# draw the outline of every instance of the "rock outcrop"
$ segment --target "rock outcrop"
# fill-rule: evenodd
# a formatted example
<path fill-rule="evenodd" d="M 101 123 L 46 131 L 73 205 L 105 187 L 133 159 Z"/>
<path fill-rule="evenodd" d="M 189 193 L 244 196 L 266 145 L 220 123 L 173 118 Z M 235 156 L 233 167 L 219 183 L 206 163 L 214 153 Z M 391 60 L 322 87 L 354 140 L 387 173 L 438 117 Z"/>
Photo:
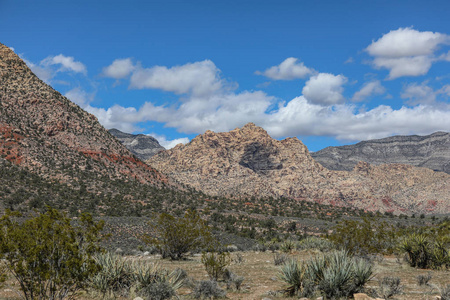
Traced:
<path fill-rule="evenodd" d="M 116 129 L 110 129 L 109 132 L 121 142 L 131 152 L 143 161 L 147 160 L 160 151 L 166 149 L 159 144 L 159 143 L 154 137 L 142 134 L 132 134 L 126 133 Z"/>
<path fill-rule="evenodd" d="M 74 185 L 78 185 L 85 178 L 95 178 L 104 177 L 114 180 L 137 181 L 141 183 L 156 185 L 161 185 L 168 182 L 168 178 L 134 157 L 131 153 L 100 124 L 95 116 L 86 112 L 34 75 L 24 62 L 7 46 L 0 44 L 0 153 L 1 157 L 43 177 Z M 94 188 L 96 184 L 96 180 L 92 180 L 85 183 Z"/>
<path fill-rule="evenodd" d="M 374 166 L 363 162 L 357 164 L 351 172 L 343 171 L 332 171 L 327 169 L 313 159 L 305 145 L 296 138 L 290 138 L 280 141 L 271 138 L 264 129 L 251 123 L 229 132 L 217 133 L 209 131 L 194 138 L 190 143 L 160 152 L 147 161 L 151 166 L 185 184 L 212 195 L 276 197 L 280 196 L 340 206 L 356 207 L 373 211 L 379 210 L 400 213 L 437 213 L 450 212 L 450 175 L 428 169 L 399 164 Z"/>
<path fill-rule="evenodd" d="M 441 171 L 450 174 L 450 133 L 441 132 L 437 132 L 427 136 L 419 136 L 415 135 L 409 136 L 395 136 L 382 139 L 363 141 L 353 145 L 340 146 L 336 147 L 328 147 L 317 152 L 311 153 L 311 156 L 325 167 L 331 170 L 352 170 L 358 162 L 362 161 L 376 165 L 394 163 L 399 163 L 428 168 L 437 171 Z"/>

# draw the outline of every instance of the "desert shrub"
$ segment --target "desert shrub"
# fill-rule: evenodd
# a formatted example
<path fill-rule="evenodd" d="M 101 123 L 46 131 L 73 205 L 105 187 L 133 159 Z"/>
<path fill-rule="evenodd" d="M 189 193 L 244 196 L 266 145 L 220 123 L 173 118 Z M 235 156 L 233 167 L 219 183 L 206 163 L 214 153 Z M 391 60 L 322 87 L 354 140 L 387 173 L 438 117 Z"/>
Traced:
<path fill-rule="evenodd" d="M 397 242 L 397 231 L 395 227 L 385 222 L 379 221 L 381 220 L 364 218 L 362 221 L 350 220 L 343 220 L 336 225 L 333 232 L 329 238 L 338 247 L 345 249 L 351 253 L 356 254 L 383 253 L 392 253 L 395 249 Z"/>
<path fill-rule="evenodd" d="M 335 249 L 336 249 L 335 245 L 331 242 L 325 239 L 317 237 L 312 236 L 301 240 L 297 245 L 297 250 L 302 250 L 317 249 L 323 252 L 329 251 Z"/>
<path fill-rule="evenodd" d="M 275 253 L 273 258 L 274 260 L 274 265 L 277 266 L 284 264 L 289 258 L 289 256 L 287 254 L 283 253 Z"/>
<path fill-rule="evenodd" d="M 419 275 L 415 278 L 417 278 L 417 281 L 420 286 L 427 285 L 428 285 L 428 284 L 432 277 L 431 273 L 428 273 L 424 275 Z"/>
<path fill-rule="evenodd" d="M 450 268 L 450 253 L 448 249 L 448 244 L 442 239 L 431 241 L 430 236 L 424 233 L 419 234 L 413 233 L 403 238 L 399 246 L 399 250 L 404 253 L 407 261 L 412 267 L 425 268 L 423 269 L 430 268 L 436 269 L 441 268 Z"/>
<path fill-rule="evenodd" d="M 218 280 L 223 277 L 227 270 L 227 266 L 231 265 L 231 260 L 229 252 L 220 252 L 222 253 L 214 252 L 204 252 L 202 255 L 201 261 L 205 267 L 206 270 L 211 280 Z"/>
<path fill-rule="evenodd" d="M 279 245 L 279 250 L 285 253 L 289 253 L 295 249 L 296 247 L 296 243 L 291 240 L 287 240 L 285 241 Z"/>
<path fill-rule="evenodd" d="M 236 254 L 233 259 L 232 259 L 235 264 L 243 264 L 241 263 L 245 262 L 245 260 L 242 254 L 240 253 L 236 253 Z"/>
<path fill-rule="evenodd" d="M 99 250 L 98 246 L 99 234 L 103 226 L 102 222 L 95 223 L 89 214 L 81 215 L 77 224 L 72 225 L 70 219 L 64 214 L 54 209 L 47 207 L 46 212 L 21 222 L 16 219 L 17 214 L 13 214 L 8 211 L 0 220 L 0 255 L 3 259 L 6 267 L 18 282 L 24 299 L 61 299 L 72 298 L 81 289 L 87 287 L 89 277 L 98 272 L 100 268 L 93 258 L 93 254 Z"/>
<path fill-rule="evenodd" d="M 448 284 L 444 287 L 439 289 L 439 293 L 441 298 L 441 300 L 450 300 L 450 284 Z"/>
<path fill-rule="evenodd" d="M 317 290 L 326 297 L 332 299 L 342 297 L 348 297 L 363 290 L 365 284 L 371 279 L 373 272 L 373 268 L 371 264 L 364 260 L 350 256 L 347 251 L 333 251 L 325 255 L 321 254 L 306 262 L 300 262 L 296 260 L 289 260 L 281 267 L 280 274 L 280 278 L 288 284 L 286 291 L 289 295 L 295 295 L 309 297 L 313 296 L 314 292 Z"/>
<path fill-rule="evenodd" d="M 400 294 L 402 290 L 402 288 L 400 284 L 400 278 L 396 277 L 383 277 L 379 284 L 380 294 L 383 298 L 388 299 L 394 296 L 395 295 Z"/>
<path fill-rule="evenodd" d="M 193 291 L 193 297 L 196 299 L 208 299 L 221 298 L 225 297 L 226 293 L 225 291 L 221 289 L 216 281 L 210 280 L 205 280 L 207 281 L 202 281 L 198 282 Z"/>
<path fill-rule="evenodd" d="M 204 220 L 193 210 L 188 210 L 182 218 L 177 218 L 169 214 L 165 213 L 160 214 L 155 226 L 150 224 L 156 233 L 156 237 L 147 236 L 143 237 L 145 242 L 155 245 L 159 250 L 163 258 L 168 257 L 174 260 L 178 260 L 183 258 L 187 252 L 200 248 L 208 248 L 213 244 L 214 240 L 210 229 Z"/>
<path fill-rule="evenodd" d="M 224 279 L 227 286 L 227 289 L 234 289 L 238 291 L 239 290 L 244 280 L 244 276 L 240 276 L 228 270 L 226 270 L 224 275 Z"/>
<path fill-rule="evenodd" d="M 96 291 L 101 293 L 103 297 L 108 296 L 112 296 L 116 297 L 121 296 L 125 297 L 128 295 L 131 288 L 135 284 L 134 271 L 130 262 L 126 260 L 120 255 L 115 254 L 109 253 L 101 253 L 95 256 L 95 259 L 98 265 L 101 266 L 101 271 L 91 277 L 91 287 Z"/>
<path fill-rule="evenodd" d="M 161 269 L 156 265 L 150 264 L 146 264 L 138 262 L 134 264 L 135 274 L 135 278 L 137 283 L 136 294 L 144 299 L 159 300 L 169 299 L 176 295 L 176 291 L 184 285 L 184 281 L 187 276 L 186 272 L 181 269 L 176 269 L 171 272 Z"/>

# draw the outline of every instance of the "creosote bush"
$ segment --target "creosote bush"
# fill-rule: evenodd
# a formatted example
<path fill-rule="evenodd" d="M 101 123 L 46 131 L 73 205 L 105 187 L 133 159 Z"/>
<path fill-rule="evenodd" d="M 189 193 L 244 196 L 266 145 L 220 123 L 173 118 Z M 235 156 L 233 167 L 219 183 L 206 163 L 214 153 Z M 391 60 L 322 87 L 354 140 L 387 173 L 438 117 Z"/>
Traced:
<path fill-rule="evenodd" d="M 0 255 L 9 271 L 18 282 L 24 299 L 72 299 L 79 290 L 87 287 L 89 277 L 97 273 L 101 269 L 93 258 L 93 254 L 100 250 L 98 246 L 99 234 L 103 226 L 102 222 L 95 223 L 89 214 L 82 214 L 75 225 L 71 225 L 71 220 L 64 214 L 54 209 L 47 207 L 47 211 L 20 223 L 17 218 L 19 215 L 8 211 L 0 220 Z"/>
<path fill-rule="evenodd" d="M 197 212 L 193 210 L 188 210 L 182 218 L 177 218 L 169 214 L 165 213 L 160 214 L 155 225 L 154 226 L 150 224 L 156 233 L 156 236 L 145 236 L 144 241 L 156 246 L 160 252 L 163 258 L 169 257 L 174 260 L 178 260 L 183 259 L 186 254 L 190 251 L 199 249 L 200 248 L 208 248 L 212 247 L 214 240 L 210 229 L 207 225 L 205 221 L 201 219 Z"/>
<path fill-rule="evenodd" d="M 196 299 L 209 299 L 222 298 L 226 296 L 226 292 L 220 288 L 217 282 L 212 280 L 207 280 L 205 281 L 201 281 L 197 283 L 193 291 L 193 297 Z"/>
<path fill-rule="evenodd" d="M 402 290 L 400 283 L 401 282 L 400 278 L 396 277 L 391 277 L 387 276 L 389 277 L 383 277 L 380 282 L 380 293 L 383 298 L 388 299 L 394 296 L 395 295 L 400 294 Z"/>
<path fill-rule="evenodd" d="M 222 253 L 214 252 L 204 252 L 202 255 L 201 261 L 205 267 L 206 270 L 211 280 L 215 280 L 216 281 L 224 277 L 227 271 L 227 266 L 231 265 L 231 260 L 229 252 L 220 252 Z"/>
<path fill-rule="evenodd" d="M 363 291 L 364 286 L 371 278 L 373 274 L 373 266 L 365 260 L 351 256 L 345 251 L 334 251 L 329 253 L 318 255 L 309 261 L 301 262 L 292 259 L 287 261 L 280 269 L 280 279 L 288 284 L 285 292 L 291 296 L 312 297 L 317 292 L 330 299 L 345 297 L 349 297 L 356 293 Z"/>

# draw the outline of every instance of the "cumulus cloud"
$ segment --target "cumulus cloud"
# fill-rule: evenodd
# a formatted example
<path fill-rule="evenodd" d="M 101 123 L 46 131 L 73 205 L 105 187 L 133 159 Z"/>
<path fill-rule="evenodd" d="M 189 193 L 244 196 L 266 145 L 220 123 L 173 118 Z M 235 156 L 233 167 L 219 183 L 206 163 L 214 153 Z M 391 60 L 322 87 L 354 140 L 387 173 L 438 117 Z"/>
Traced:
<path fill-rule="evenodd" d="M 158 140 L 159 144 L 165 148 L 166 149 L 170 149 L 181 143 L 181 144 L 185 144 L 189 143 L 189 138 L 185 137 L 171 140 L 168 140 L 166 136 L 162 135 L 160 135 L 153 133 L 151 133 L 147 135 L 149 135 L 153 137 Z"/>
<path fill-rule="evenodd" d="M 437 61 L 436 53 L 441 46 L 450 44 L 450 36 L 445 34 L 427 31 L 420 32 L 411 28 L 399 28 L 399 29 L 391 31 L 372 43 L 365 49 L 370 55 L 374 57 L 373 64 L 376 68 L 384 68 L 389 70 L 389 74 L 388 79 L 393 79 L 404 76 L 417 76 L 426 74 L 430 68 L 433 62 Z"/>
<path fill-rule="evenodd" d="M 130 58 L 127 58 L 123 59 L 118 59 L 114 60 L 112 64 L 107 67 L 103 68 L 102 76 L 113 78 L 116 79 L 122 79 L 130 75 L 135 68 L 134 64 Z"/>
<path fill-rule="evenodd" d="M 90 94 L 85 91 L 79 87 L 70 90 L 63 95 L 73 102 L 80 106 L 82 108 L 86 108 L 90 102 L 92 102 L 94 98 L 94 94 Z"/>
<path fill-rule="evenodd" d="M 208 96 L 224 88 L 226 82 L 220 78 L 220 71 L 211 60 L 205 60 L 198 62 L 190 63 L 180 66 L 176 66 L 169 68 L 162 66 L 157 66 L 150 68 L 139 68 L 134 71 L 131 77 L 130 84 L 130 88 L 142 89 L 146 88 L 155 89 L 160 89 L 166 91 L 173 92 L 177 94 L 192 94 L 198 96 Z"/>
<path fill-rule="evenodd" d="M 366 112 L 356 112 L 355 106 L 345 105 L 339 105 L 332 108 L 309 103 L 304 97 L 300 96 L 292 100 L 277 111 L 273 113 L 264 125 L 268 132 L 274 136 L 294 136 L 303 135 L 332 136 L 338 139 L 351 141 L 380 138 L 395 134 L 428 134 L 440 130 L 448 130 L 450 123 L 450 107 L 448 106 L 438 108 L 426 105 L 420 105 L 413 107 L 405 107 L 395 110 L 388 106 L 382 105 Z"/>
<path fill-rule="evenodd" d="M 286 59 L 278 66 L 273 66 L 265 70 L 264 72 L 256 71 L 255 74 L 259 75 L 263 75 L 271 79 L 276 80 L 291 80 L 299 78 L 305 78 L 315 73 L 313 69 L 306 67 L 303 62 L 298 62 L 298 58 L 290 57 Z"/>
<path fill-rule="evenodd" d="M 426 82 L 420 84 L 414 83 L 408 84 L 403 90 L 401 94 L 401 99 L 409 99 L 409 103 L 413 105 L 420 104 L 433 104 L 436 100 L 436 94 L 433 88 L 429 87 Z"/>
<path fill-rule="evenodd" d="M 385 94 L 386 90 L 381 84 L 379 80 L 375 80 L 367 82 L 366 82 L 361 89 L 354 94 L 351 100 L 357 102 L 363 101 L 364 100 L 374 95 L 380 95 Z"/>
<path fill-rule="evenodd" d="M 136 74 L 143 73 L 133 79 L 141 84 L 140 88 L 158 88 L 183 95 L 177 103 L 169 106 L 146 102 L 140 108 L 116 106 L 108 108 L 96 108 L 88 105 L 86 109 L 98 117 L 99 121 L 107 128 L 115 128 L 127 132 L 139 131 L 138 124 L 142 122 L 159 122 L 180 132 L 188 134 L 202 133 L 209 129 L 217 132 L 230 130 L 251 122 L 263 127 L 275 138 L 287 136 L 330 136 L 344 140 L 358 140 L 384 137 L 395 134 L 427 134 L 439 130 L 448 130 L 450 126 L 450 105 L 441 102 L 439 106 L 427 101 L 426 87 L 413 85 L 404 87 L 403 98 L 409 100 L 410 107 L 405 106 L 395 110 L 384 104 L 369 110 L 363 110 L 354 103 L 346 103 L 343 94 L 343 86 L 349 81 L 345 76 L 322 73 L 315 74 L 305 84 L 302 95 L 291 100 L 284 102 L 261 91 L 247 91 L 237 92 L 229 88 L 229 84 L 220 78 L 220 71 L 210 60 L 169 68 L 160 66 L 146 69 L 140 68 L 133 70 L 130 82 Z M 361 89 L 353 95 L 353 101 L 360 101 L 369 97 L 385 93 L 385 89 L 377 79 L 364 84 Z M 168 140 L 160 137 L 162 145 L 170 148 L 180 141 L 188 142 L 185 138 L 173 140 Z M 440 90 L 433 91 L 435 95 L 450 95 L 450 86 L 443 86 Z M 411 101 L 419 98 L 420 88 L 425 91 L 421 97 L 422 101 Z M 205 71 L 198 74 L 198 70 Z"/>
<path fill-rule="evenodd" d="M 53 65 L 60 65 L 60 68 L 57 70 L 58 72 L 63 71 L 71 71 L 77 73 L 81 73 L 86 75 L 87 71 L 87 70 L 84 64 L 78 61 L 75 61 L 74 57 L 66 56 L 62 55 L 64 54 L 60 54 L 56 56 L 50 56 L 43 60 L 40 64 L 47 67 Z"/>
<path fill-rule="evenodd" d="M 303 94 L 307 100 L 311 103 L 323 105 L 331 105 L 340 103 L 344 101 L 344 98 L 342 94 L 343 90 L 343 85 L 348 81 L 346 77 L 342 75 L 335 75 L 327 73 L 320 73 L 311 77 L 306 83 L 302 91 Z"/>
<path fill-rule="evenodd" d="M 22 56 L 20 56 L 31 70 L 37 76 L 46 83 L 50 83 L 51 79 L 59 72 L 71 72 L 80 73 L 84 75 L 88 74 L 86 66 L 82 63 L 77 61 L 72 57 L 65 56 L 61 54 L 56 56 L 49 56 L 41 61 L 37 64 L 33 63 Z"/>

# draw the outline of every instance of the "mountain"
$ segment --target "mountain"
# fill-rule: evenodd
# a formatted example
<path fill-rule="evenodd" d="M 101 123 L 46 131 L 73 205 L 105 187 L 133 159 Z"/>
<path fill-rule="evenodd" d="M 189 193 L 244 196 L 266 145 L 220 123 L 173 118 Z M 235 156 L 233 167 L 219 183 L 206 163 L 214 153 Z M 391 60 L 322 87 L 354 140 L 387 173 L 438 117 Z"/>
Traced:
<path fill-rule="evenodd" d="M 340 146 L 336 147 L 328 147 L 317 152 L 311 153 L 311 156 L 325 167 L 331 170 L 352 170 L 358 162 L 362 161 L 376 165 L 394 163 L 399 163 L 428 168 L 437 171 L 441 171 L 450 174 L 450 133 L 441 132 L 437 132 L 430 135 L 424 136 L 419 136 L 415 135 L 409 136 L 396 136 L 380 139 L 363 141 L 353 145 Z"/>
<path fill-rule="evenodd" d="M 125 145 L 128 150 L 139 158 L 143 161 L 148 159 L 160 151 L 166 148 L 162 147 L 156 139 L 150 136 L 142 134 L 135 135 L 133 134 L 125 133 L 119 130 L 115 129 L 110 129 L 109 132 L 121 142 L 121 143 Z"/>
<path fill-rule="evenodd" d="M 124 214 L 161 207 L 164 201 L 178 197 L 177 184 L 167 177 L 141 161 L 132 154 L 100 124 L 95 116 L 86 112 L 34 75 L 24 62 L 7 46 L 0 44 L 0 171 L 5 177 L 0 182 L 0 206 L 9 203 L 23 209 L 36 207 L 33 202 L 35 198 L 38 207 L 48 203 L 67 209 L 69 206 L 75 210 L 89 209 L 108 214 Z"/>
<path fill-rule="evenodd" d="M 253 196 L 268 197 L 284 197 L 340 206 L 355 207 L 372 211 L 378 210 L 399 213 L 450 213 L 450 175 L 433 171 L 429 169 L 397 164 L 375 166 L 362 162 L 356 165 L 352 172 L 328 170 L 313 159 L 305 145 L 296 138 L 290 138 L 280 141 L 271 138 L 265 130 L 251 123 L 242 127 L 229 132 L 217 133 L 208 131 L 194 138 L 190 143 L 160 152 L 147 161 L 152 166 L 180 182 L 212 195 L 249 197 Z"/>

